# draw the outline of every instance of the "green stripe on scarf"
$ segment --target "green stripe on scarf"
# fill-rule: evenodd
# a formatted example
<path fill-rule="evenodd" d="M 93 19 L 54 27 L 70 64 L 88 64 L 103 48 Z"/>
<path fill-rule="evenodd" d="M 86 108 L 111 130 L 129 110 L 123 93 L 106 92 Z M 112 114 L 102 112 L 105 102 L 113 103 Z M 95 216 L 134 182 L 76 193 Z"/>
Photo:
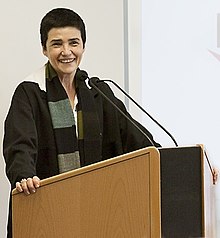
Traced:
<path fill-rule="evenodd" d="M 53 115 L 52 120 L 54 129 L 61 128 L 72 127 L 74 124 L 75 126 L 75 117 L 74 119 L 73 113 L 65 113 L 72 110 L 69 100 L 70 99 L 65 99 L 55 102 L 48 102 L 51 114 Z"/>
<path fill-rule="evenodd" d="M 82 111 L 78 111 L 77 114 L 78 129 L 78 139 L 81 140 L 84 138 L 83 131 L 83 115 Z"/>

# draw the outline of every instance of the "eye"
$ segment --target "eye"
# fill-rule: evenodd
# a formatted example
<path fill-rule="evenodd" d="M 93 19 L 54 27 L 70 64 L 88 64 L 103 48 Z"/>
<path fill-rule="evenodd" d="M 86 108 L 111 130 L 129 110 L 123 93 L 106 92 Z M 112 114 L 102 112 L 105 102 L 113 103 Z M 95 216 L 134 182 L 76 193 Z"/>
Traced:
<path fill-rule="evenodd" d="M 72 46 L 77 46 L 79 44 L 78 41 L 74 40 L 72 40 L 68 43 Z"/>
<path fill-rule="evenodd" d="M 53 45 L 51 46 L 58 47 L 62 45 L 62 43 L 60 42 L 55 42 L 51 44 Z"/>

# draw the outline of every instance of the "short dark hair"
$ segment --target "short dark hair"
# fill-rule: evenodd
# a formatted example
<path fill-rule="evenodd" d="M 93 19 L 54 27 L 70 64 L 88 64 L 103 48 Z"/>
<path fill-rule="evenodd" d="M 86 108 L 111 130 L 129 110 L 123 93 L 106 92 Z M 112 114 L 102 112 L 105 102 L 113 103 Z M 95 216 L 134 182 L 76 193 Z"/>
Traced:
<path fill-rule="evenodd" d="M 46 49 L 46 42 L 48 38 L 48 35 L 49 31 L 53 28 L 68 27 L 74 27 L 78 29 L 81 33 L 81 37 L 83 42 L 83 47 L 85 47 L 86 39 L 86 34 L 85 25 L 82 19 L 77 13 L 70 9 L 62 8 L 57 8 L 48 12 L 43 18 L 40 25 L 40 31 L 41 43 L 44 49 L 45 47 Z"/>

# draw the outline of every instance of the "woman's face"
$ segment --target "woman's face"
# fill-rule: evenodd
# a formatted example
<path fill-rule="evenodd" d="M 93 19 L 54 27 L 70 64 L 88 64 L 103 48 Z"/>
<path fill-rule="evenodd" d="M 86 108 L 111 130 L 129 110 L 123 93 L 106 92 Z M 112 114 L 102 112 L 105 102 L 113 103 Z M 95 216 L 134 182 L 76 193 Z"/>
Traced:
<path fill-rule="evenodd" d="M 49 31 L 48 36 L 46 44 L 46 49 L 43 49 L 43 53 L 48 59 L 50 63 L 57 73 L 59 77 L 70 76 L 74 76 L 75 72 L 79 65 L 81 61 L 84 50 L 83 44 L 80 31 L 76 28 L 72 27 L 65 27 L 61 28 L 53 28 Z"/>

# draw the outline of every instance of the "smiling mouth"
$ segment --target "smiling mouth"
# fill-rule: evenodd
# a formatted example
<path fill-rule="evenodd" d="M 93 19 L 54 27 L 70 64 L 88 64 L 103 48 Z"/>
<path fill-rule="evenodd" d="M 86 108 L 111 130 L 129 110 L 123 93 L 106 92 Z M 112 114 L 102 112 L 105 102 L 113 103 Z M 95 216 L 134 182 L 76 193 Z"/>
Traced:
<path fill-rule="evenodd" d="M 58 61 L 65 64 L 70 63 L 71 63 L 76 59 L 59 59 Z"/>

